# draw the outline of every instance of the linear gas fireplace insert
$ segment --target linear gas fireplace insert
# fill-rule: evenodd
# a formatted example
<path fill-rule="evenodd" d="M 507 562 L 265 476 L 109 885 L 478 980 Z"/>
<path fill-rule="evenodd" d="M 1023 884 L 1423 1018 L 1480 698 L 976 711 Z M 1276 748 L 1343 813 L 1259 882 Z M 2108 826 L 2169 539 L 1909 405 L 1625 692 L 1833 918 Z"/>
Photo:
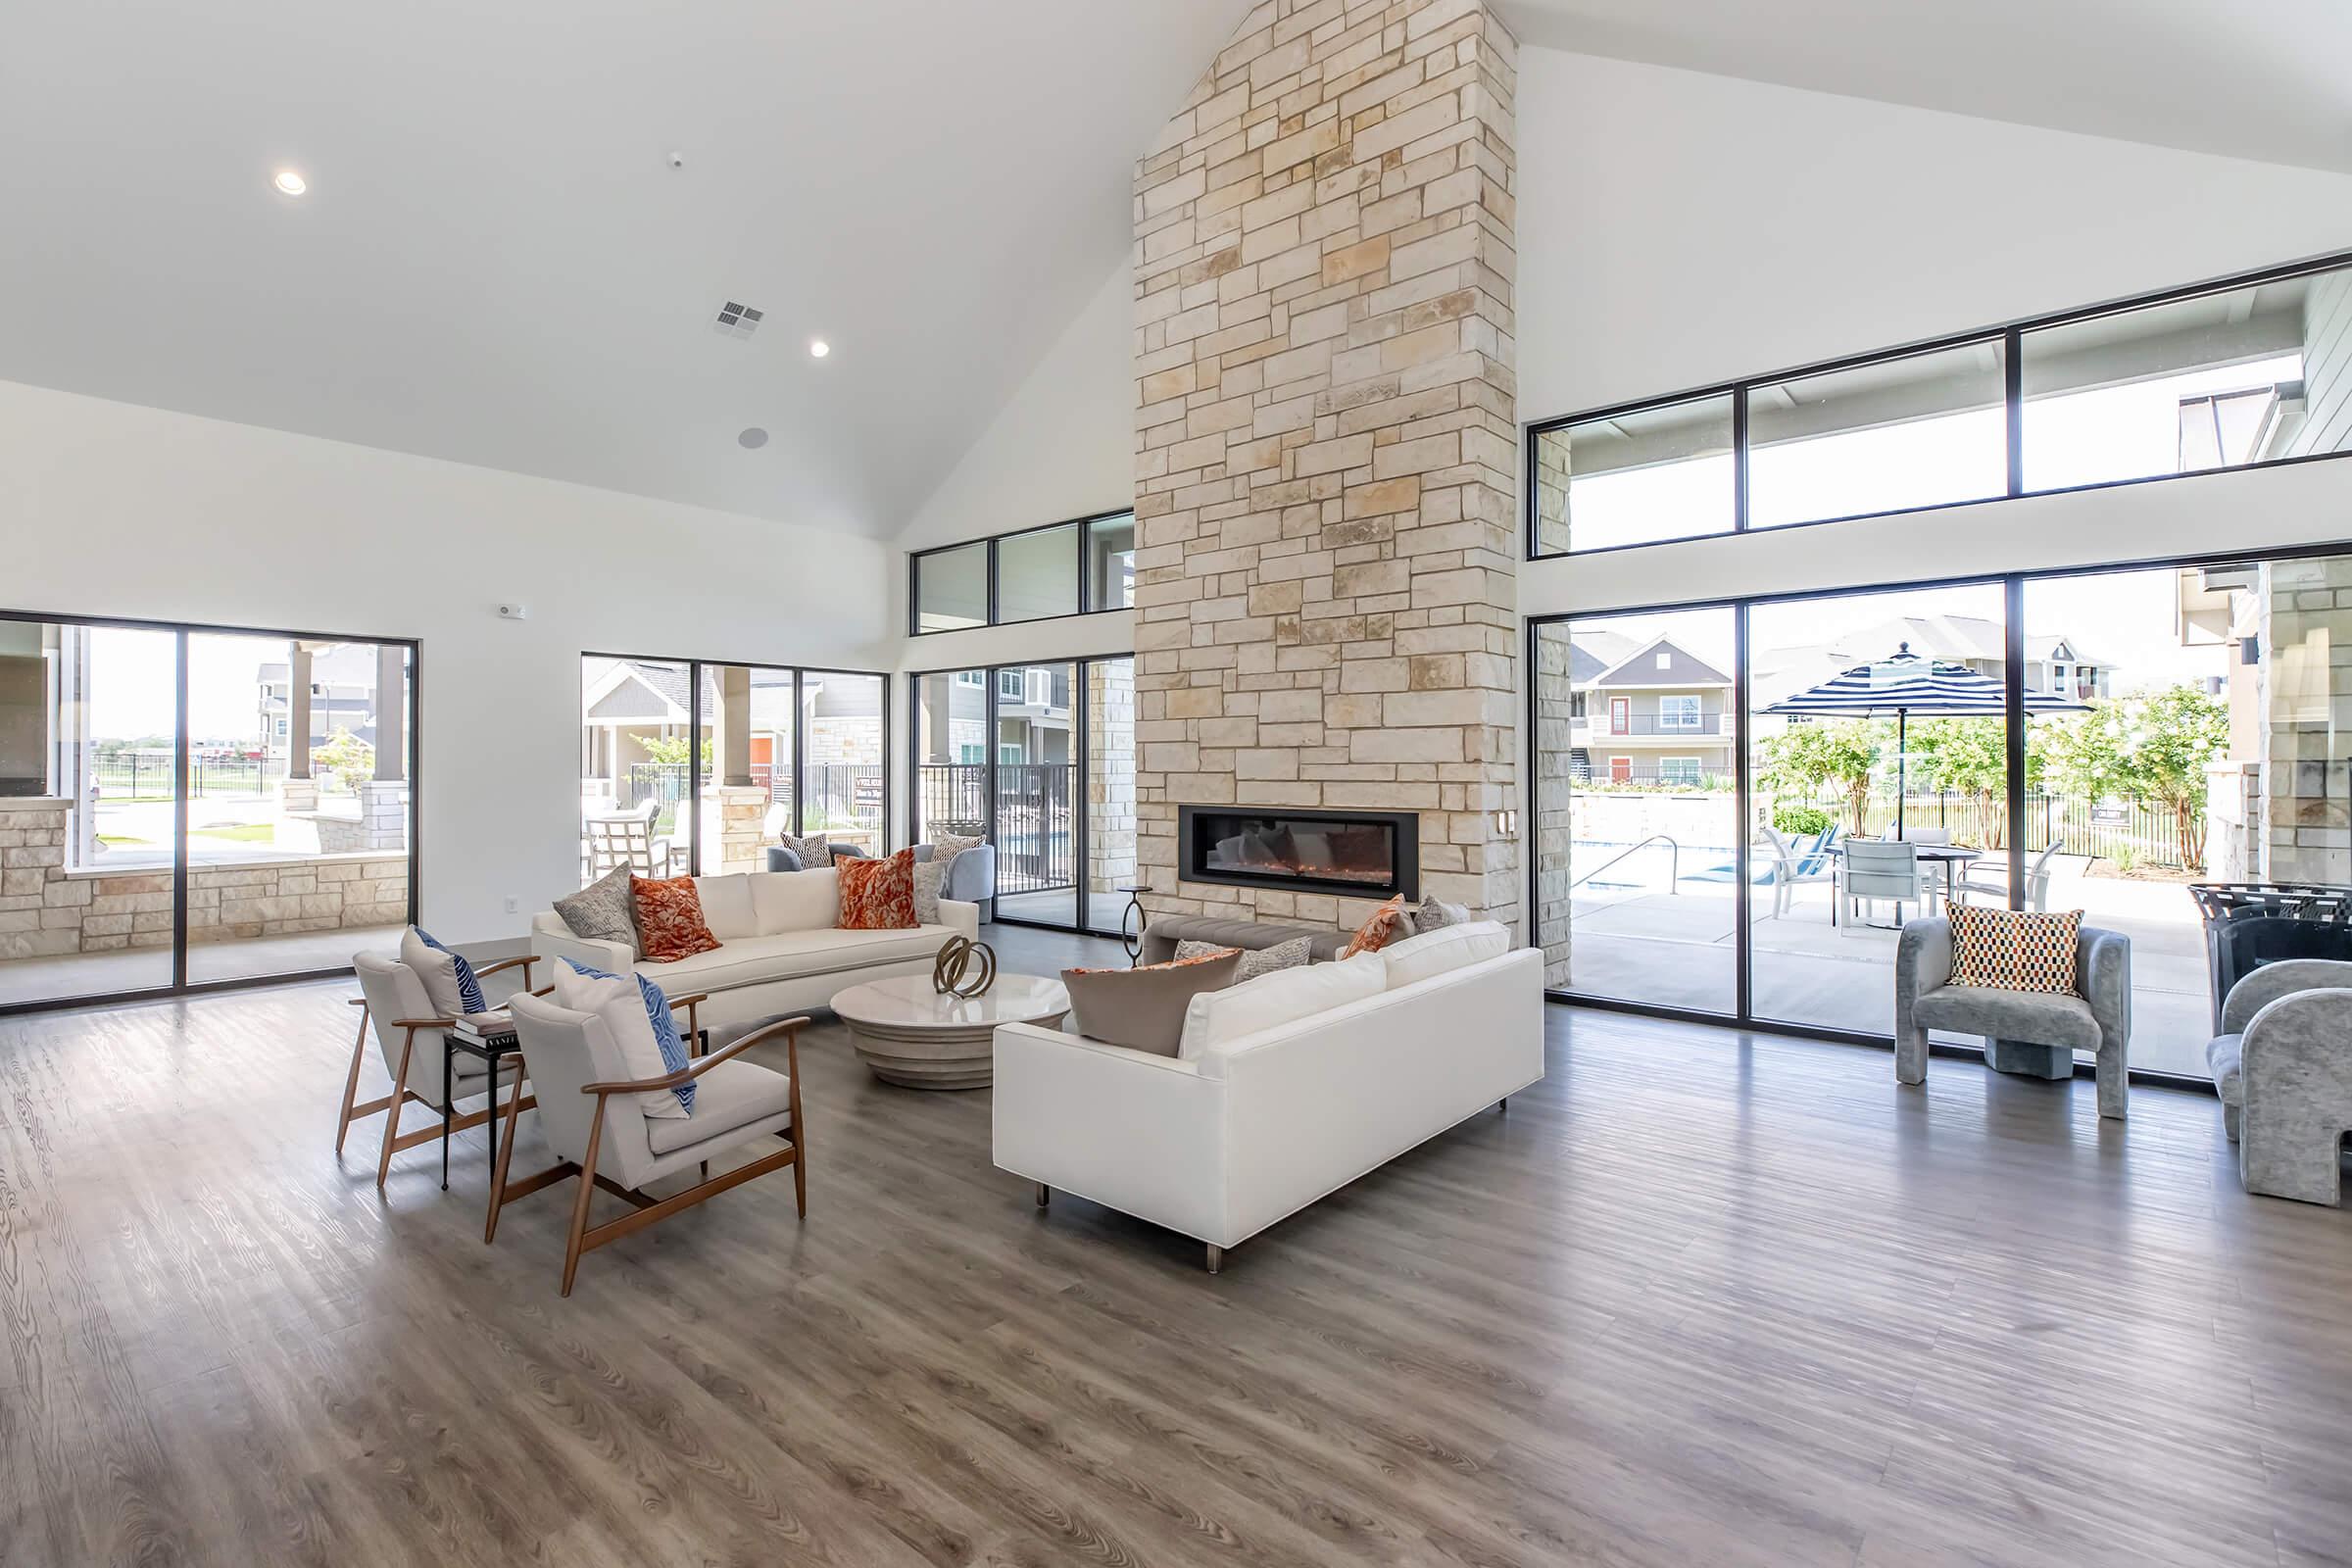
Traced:
<path fill-rule="evenodd" d="M 1180 807 L 1179 874 L 1183 879 L 1378 899 L 1400 893 L 1409 900 L 1418 898 L 1418 814 L 1410 811 L 1341 810 L 1187 805 Z"/>

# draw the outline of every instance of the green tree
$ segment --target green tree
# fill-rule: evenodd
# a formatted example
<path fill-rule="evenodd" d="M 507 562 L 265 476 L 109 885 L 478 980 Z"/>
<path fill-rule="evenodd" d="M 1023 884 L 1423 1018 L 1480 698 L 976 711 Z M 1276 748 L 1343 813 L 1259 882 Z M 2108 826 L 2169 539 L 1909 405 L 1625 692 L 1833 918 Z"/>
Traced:
<path fill-rule="evenodd" d="M 1984 849 L 2000 849 L 2007 845 L 2007 722 L 1999 714 L 1917 720 L 1909 725 L 1906 743 L 1913 784 L 1963 796 L 1963 841 Z M 2038 790 L 2047 763 L 2038 730 L 2029 725 L 2026 750 L 2026 789 Z"/>
<path fill-rule="evenodd" d="M 1802 722 L 1790 724 L 1783 733 L 1763 739 L 1759 746 L 1760 761 L 1755 782 L 1766 791 L 1811 803 L 1828 790 L 1841 796 L 1851 818 L 1851 832 L 1862 833 L 1872 771 L 1881 752 L 1877 729 L 1869 720 L 1851 720 L 1838 723 Z"/>
<path fill-rule="evenodd" d="M 641 747 L 650 762 L 666 765 L 684 765 L 692 755 L 687 737 L 671 737 L 633 735 L 632 739 Z M 700 760 L 707 769 L 712 760 L 712 741 L 706 736 L 700 747 Z"/>
<path fill-rule="evenodd" d="M 2227 752 L 2230 724 L 2227 703 L 2194 685 L 2180 684 L 2119 699 L 2097 701 L 2086 714 L 2049 733 L 2050 772 L 2066 789 L 2094 801 L 2114 796 L 2173 815 L 2183 865 L 2188 870 L 2203 870 L 2206 829 L 2207 765 Z"/>
<path fill-rule="evenodd" d="M 374 748 L 343 726 L 335 726 L 324 743 L 312 749 L 313 775 L 331 778 L 339 792 L 356 793 L 361 785 L 373 777 L 375 761 Z"/>

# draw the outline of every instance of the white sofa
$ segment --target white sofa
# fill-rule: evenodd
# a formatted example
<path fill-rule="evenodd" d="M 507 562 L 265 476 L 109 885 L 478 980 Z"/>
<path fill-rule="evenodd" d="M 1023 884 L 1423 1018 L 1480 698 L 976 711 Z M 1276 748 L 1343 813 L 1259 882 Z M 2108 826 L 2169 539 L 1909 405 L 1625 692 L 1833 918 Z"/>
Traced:
<path fill-rule="evenodd" d="M 672 962 L 638 961 L 623 944 L 577 938 L 552 908 L 538 913 L 532 922 L 531 949 L 540 959 L 569 958 L 612 973 L 639 972 L 672 998 L 709 994 L 697 1010 L 703 1027 L 721 1027 L 824 1006 L 833 995 L 853 985 L 897 974 L 928 974 L 936 952 L 950 936 L 978 937 L 978 907 L 973 903 L 940 900 L 941 922 L 903 930 L 856 931 L 835 929 L 839 911 L 839 873 L 827 868 L 795 872 L 754 872 L 694 879 L 707 921 L 720 948 Z"/>
<path fill-rule="evenodd" d="M 1205 1242 L 1210 1272 L 1221 1267 L 1222 1251 L 1541 1078 L 1544 1072 L 1543 960 L 1538 949 L 1518 949 L 1187 1055 L 1164 1057 L 1033 1025 L 1002 1025 L 995 1034 L 994 1163 L 1036 1184 L 1041 1204 L 1055 1187 Z"/>

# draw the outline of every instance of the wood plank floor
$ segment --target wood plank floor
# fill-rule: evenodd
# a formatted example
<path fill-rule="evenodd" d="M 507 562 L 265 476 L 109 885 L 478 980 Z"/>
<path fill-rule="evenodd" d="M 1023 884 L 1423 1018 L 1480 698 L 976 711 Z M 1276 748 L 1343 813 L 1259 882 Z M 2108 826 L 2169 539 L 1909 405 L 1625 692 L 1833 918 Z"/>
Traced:
<path fill-rule="evenodd" d="M 1037 1212 L 1024 1184 L 990 1167 L 988 1096 L 899 1091 L 871 1080 L 830 1024 L 808 1041 L 808 1220 L 795 1222 L 789 1179 L 768 1177 L 586 1258 L 572 1298 L 556 1294 L 568 1188 L 520 1202 L 482 1246 L 483 1142 L 464 1136 L 447 1194 L 431 1148 L 401 1154 L 379 1203 L 371 1125 L 330 1154 L 350 1026 L 349 986 L 316 986 L 0 1022 L 0 1564 L 2305 1564 L 2352 1562 L 2352 1213 L 2244 1198 L 2209 1099 L 2138 1089 L 2128 1126 L 2096 1120 L 2090 1086 L 2024 1083 L 1938 1058 L 1924 1091 L 1898 1089 L 1884 1054 L 1553 1008 L 1546 1080 L 1235 1250 L 1213 1279 L 1194 1244 L 1066 1197 Z M 1008 968 L 1045 967 L 1085 950 L 1075 940 L 999 930 Z M 527 1114 L 516 1170 L 545 1152 Z"/>

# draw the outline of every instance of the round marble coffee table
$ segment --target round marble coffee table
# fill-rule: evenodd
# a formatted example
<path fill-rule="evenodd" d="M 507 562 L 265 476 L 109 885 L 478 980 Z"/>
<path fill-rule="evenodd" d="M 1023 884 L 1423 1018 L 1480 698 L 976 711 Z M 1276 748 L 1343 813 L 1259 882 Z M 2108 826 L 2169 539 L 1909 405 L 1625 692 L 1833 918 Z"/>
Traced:
<path fill-rule="evenodd" d="M 901 976 L 858 985 L 836 994 L 829 1004 L 850 1029 L 854 1046 L 860 1057 L 883 1081 L 910 1088 L 949 1090 L 989 1086 L 993 1078 L 993 1035 L 999 1024 L 1019 1023 L 1053 1024 L 1070 1007 L 1067 990 L 1057 979 L 1002 973 L 988 992 L 973 1000 L 937 994 L 928 975 Z"/>

